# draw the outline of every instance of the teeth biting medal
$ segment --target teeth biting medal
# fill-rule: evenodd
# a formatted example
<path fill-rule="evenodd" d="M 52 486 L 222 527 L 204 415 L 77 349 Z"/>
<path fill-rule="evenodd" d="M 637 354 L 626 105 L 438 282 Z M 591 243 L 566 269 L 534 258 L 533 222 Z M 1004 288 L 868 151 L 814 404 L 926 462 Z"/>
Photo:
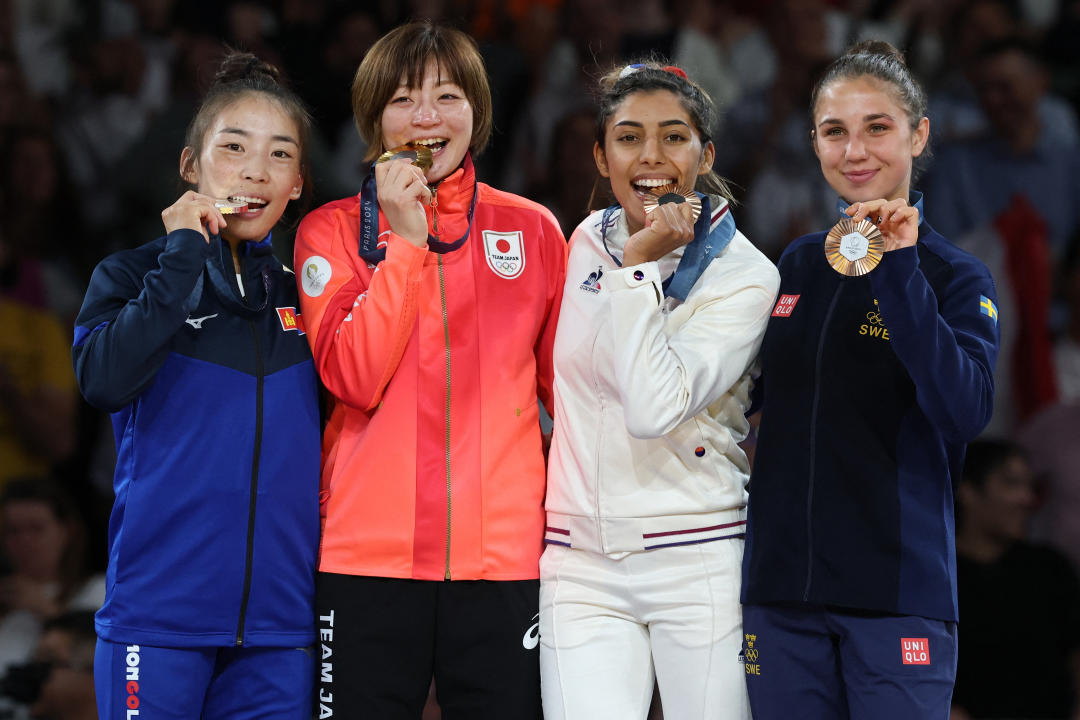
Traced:
<path fill-rule="evenodd" d="M 657 209 L 660 205 L 672 202 L 679 204 L 684 203 L 689 203 L 691 210 L 693 221 L 697 220 L 701 212 L 701 201 L 698 195 L 691 189 L 676 186 L 671 183 L 654 188 L 650 191 L 651 195 L 643 201 L 644 210 L 647 215 Z"/>
<path fill-rule="evenodd" d="M 381 163 L 400 158 L 404 158 L 410 160 L 412 164 L 420 168 L 425 172 L 431 168 L 433 163 L 433 158 L 431 149 L 425 146 L 414 143 L 408 143 L 403 145 L 387 150 L 377 158 L 376 163 Z"/>
<path fill-rule="evenodd" d="M 248 208 L 248 203 L 244 202 L 228 200 L 219 200 L 214 203 L 215 207 L 223 215 L 237 214 L 245 212 Z"/>

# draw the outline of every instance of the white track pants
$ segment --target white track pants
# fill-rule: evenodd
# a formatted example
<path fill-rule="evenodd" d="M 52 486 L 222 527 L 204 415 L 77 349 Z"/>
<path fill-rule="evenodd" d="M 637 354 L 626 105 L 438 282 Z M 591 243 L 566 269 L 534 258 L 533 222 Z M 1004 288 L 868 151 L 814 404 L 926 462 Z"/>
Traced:
<path fill-rule="evenodd" d="M 655 674 L 659 687 L 665 720 L 750 720 L 743 665 L 738 660 L 742 642 L 740 594 L 743 539 L 728 539 L 700 544 L 631 553 L 617 558 L 549 544 L 540 561 L 540 657 L 544 720 L 644 720 L 649 708 Z"/>

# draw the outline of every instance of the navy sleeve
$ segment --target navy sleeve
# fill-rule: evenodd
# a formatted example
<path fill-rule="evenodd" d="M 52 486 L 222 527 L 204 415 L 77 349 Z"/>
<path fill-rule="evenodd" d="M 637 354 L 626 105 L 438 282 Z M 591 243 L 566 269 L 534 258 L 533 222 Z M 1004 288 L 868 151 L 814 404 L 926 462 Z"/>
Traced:
<path fill-rule="evenodd" d="M 993 375 L 1000 338 L 996 309 L 996 294 L 990 272 L 970 255 L 952 259 L 953 276 L 946 286 L 945 297 L 939 299 L 921 269 L 916 247 L 890 251 L 888 258 L 870 277 L 892 340 L 893 348 L 915 385 L 918 404 L 934 426 L 948 439 L 955 442 L 968 442 L 986 426 L 992 416 L 994 388 Z"/>
<path fill-rule="evenodd" d="M 167 358 L 170 339 L 183 325 L 191 309 L 187 304 L 212 250 L 200 232 L 185 229 L 168 233 L 163 250 L 157 258 L 158 265 L 147 272 L 146 267 L 133 261 L 137 256 L 130 252 L 113 255 L 101 262 L 94 272 L 76 323 L 73 350 L 74 370 L 81 392 L 91 405 L 108 412 L 114 412 L 126 406 L 145 389 Z"/>

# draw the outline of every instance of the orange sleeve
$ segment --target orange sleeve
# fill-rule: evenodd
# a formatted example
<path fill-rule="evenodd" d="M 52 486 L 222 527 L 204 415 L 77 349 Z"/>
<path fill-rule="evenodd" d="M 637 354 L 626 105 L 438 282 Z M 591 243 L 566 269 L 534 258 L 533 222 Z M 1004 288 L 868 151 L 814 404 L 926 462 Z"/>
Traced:
<path fill-rule="evenodd" d="M 534 350 L 536 361 L 538 395 L 550 415 L 554 417 L 553 374 L 553 346 L 565 280 L 567 257 L 567 243 L 555 217 L 545 207 L 542 221 L 543 233 L 541 240 L 541 251 L 547 283 L 546 316 Z"/>
<path fill-rule="evenodd" d="M 372 269 L 358 254 L 357 224 L 355 214 L 348 211 L 348 206 L 332 204 L 307 215 L 297 231 L 294 254 L 302 315 L 318 373 L 325 386 L 340 401 L 359 409 L 370 410 L 379 404 L 386 386 L 395 372 L 416 321 L 418 291 L 427 247 L 417 247 L 390 232 L 385 259 Z"/>

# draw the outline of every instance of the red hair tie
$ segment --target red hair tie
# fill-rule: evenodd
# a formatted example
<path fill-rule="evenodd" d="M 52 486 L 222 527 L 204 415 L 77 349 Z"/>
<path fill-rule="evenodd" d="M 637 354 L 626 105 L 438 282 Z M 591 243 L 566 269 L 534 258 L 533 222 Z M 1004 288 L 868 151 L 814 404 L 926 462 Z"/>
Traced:
<path fill-rule="evenodd" d="M 669 65 L 670 66 L 665 66 L 661 69 L 678 76 L 685 80 L 688 80 L 688 77 L 685 71 L 680 68 L 675 66 Z"/>

